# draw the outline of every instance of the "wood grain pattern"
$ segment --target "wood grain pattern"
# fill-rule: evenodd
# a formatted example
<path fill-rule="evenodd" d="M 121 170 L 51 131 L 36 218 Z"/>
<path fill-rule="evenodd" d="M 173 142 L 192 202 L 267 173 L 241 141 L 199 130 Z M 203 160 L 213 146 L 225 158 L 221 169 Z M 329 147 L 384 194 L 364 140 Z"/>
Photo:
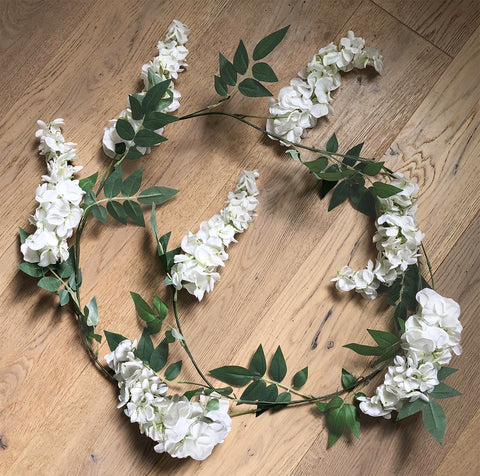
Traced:
<path fill-rule="evenodd" d="M 117 2 L 93 1 L 76 2 L 3 2 L 0 19 L 1 67 L 1 184 L 5 192 L 1 203 L 0 256 L 0 336 L 0 465 L 2 474 L 263 474 L 434 474 L 477 474 L 476 433 L 479 376 L 475 298 L 478 293 L 479 169 L 480 136 L 478 132 L 480 93 L 477 62 L 480 40 L 476 6 L 463 0 L 461 14 L 447 24 L 457 2 L 440 2 L 433 9 L 432 2 L 410 2 L 432 20 L 413 23 L 385 1 L 265 2 L 243 1 L 171 2 L 122 0 Z M 350 28 L 385 55 L 385 73 L 355 72 L 345 75 L 334 101 L 335 114 L 310 131 L 305 143 L 323 145 L 334 130 L 344 150 L 365 138 L 367 155 L 386 158 L 390 166 L 418 179 L 422 191 L 418 215 L 438 280 L 438 290 L 460 301 L 463 312 L 465 354 L 453 362 L 462 370 L 449 379 L 466 395 L 445 405 L 449 424 L 444 447 L 438 448 L 415 418 L 395 426 L 365 418 L 361 442 L 343 440 L 327 452 L 325 424 L 310 407 L 257 418 L 245 416 L 234 419 L 232 433 L 206 462 L 179 461 L 154 453 L 151 445 L 115 406 L 117 390 L 95 371 L 81 345 L 74 322 L 67 310 L 56 308 L 55 300 L 14 268 L 20 260 L 16 233 L 34 207 L 33 192 L 45 167 L 34 142 L 35 119 L 66 118 L 65 137 L 77 143 L 83 177 L 107 165 L 100 149 L 102 127 L 124 107 L 127 94 L 137 89 L 140 67 L 155 54 L 155 46 L 173 17 L 190 26 L 188 72 L 180 74 L 181 114 L 215 102 L 212 79 L 217 69 L 218 50 L 231 57 L 240 37 L 250 49 L 266 33 L 291 23 L 287 38 L 269 59 L 281 81 L 270 88 L 275 94 L 299 71 L 318 48 L 338 39 Z M 326 204 L 318 199 L 316 181 L 284 154 L 284 149 L 252 130 L 223 118 L 211 116 L 168 126 L 168 141 L 143 160 L 144 186 L 161 185 L 179 188 L 179 196 L 156 212 L 161 231 L 172 231 L 172 243 L 179 243 L 186 227 L 195 232 L 200 222 L 219 211 L 241 168 L 259 168 L 260 212 L 250 229 L 229 250 L 230 258 L 215 291 L 200 304 L 182 293 L 179 305 L 185 333 L 201 366 L 206 369 L 229 363 L 246 364 L 260 342 L 269 357 L 280 343 L 291 370 L 309 366 L 309 390 L 318 394 L 337 388 L 342 365 L 359 375 L 369 363 L 340 346 L 351 341 L 367 341 L 365 328 L 388 328 L 387 304 L 381 299 L 373 303 L 336 294 L 328 280 L 347 262 L 360 267 L 371 253 L 372 225 L 346 205 L 327 215 Z M 87 227 L 82 251 L 83 299 L 97 295 L 102 328 L 134 337 L 142 331 L 127 291 L 170 299 L 164 288 L 149 229 L 111 224 L 107 227 L 92 222 Z M 234 97 L 225 110 L 265 115 L 266 101 Z M 194 367 L 185 362 L 182 378 L 195 379 Z M 27 79 L 15 88 L 12 80 L 20 74 Z M 172 359 L 184 358 L 181 352 L 172 348 Z M 124 173 L 132 172 L 139 164 L 128 163 Z M 104 342 L 98 354 L 108 351 Z"/>

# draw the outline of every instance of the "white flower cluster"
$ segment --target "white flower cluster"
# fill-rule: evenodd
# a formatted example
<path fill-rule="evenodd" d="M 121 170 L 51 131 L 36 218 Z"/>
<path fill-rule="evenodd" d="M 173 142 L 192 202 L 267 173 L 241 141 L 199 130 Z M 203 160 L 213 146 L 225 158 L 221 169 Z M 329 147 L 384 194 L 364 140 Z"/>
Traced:
<path fill-rule="evenodd" d="M 169 88 L 173 96 L 173 100 L 171 104 L 162 111 L 169 113 L 178 109 L 181 95 L 174 87 L 173 80 L 178 78 L 178 73 L 183 71 L 186 64 L 185 60 L 189 50 L 183 45 L 187 42 L 189 30 L 188 27 L 177 20 L 174 20 L 169 27 L 166 36 L 165 41 L 159 41 L 157 46 L 160 54 L 148 63 L 142 66 L 141 80 L 143 80 L 145 89 L 139 96 L 143 96 L 149 88 L 148 74 L 149 68 L 163 80 L 172 79 Z M 115 128 L 116 120 L 112 120 L 110 127 L 105 128 L 103 140 L 103 149 L 105 154 L 109 157 L 114 158 L 116 154 L 115 149 L 115 144 L 124 143 L 128 148 L 132 142 L 120 138 Z M 132 126 L 135 132 L 139 129 L 140 123 L 132 118 L 131 108 L 127 108 L 120 113 L 119 118 L 127 120 Z M 150 147 L 137 147 L 137 150 L 144 155 L 150 152 Z M 162 134 L 163 128 L 154 131 L 159 134 Z"/>
<path fill-rule="evenodd" d="M 224 261 L 229 259 L 225 249 L 230 243 L 235 242 L 234 235 L 242 232 L 248 228 L 248 224 L 253 220 L 258 201 L 255 197 L 259 194 L 255 180 L 259 175 L 257 171 L 245 171 L 241 173 L 234 192 L 229 192 L 226 207 L 207 221 L 201 223 L 199 232 L 195 234 L 189 232 L 182 240 L 181 247 L 185 254 L 179 254 L 174 257 L 175 263 L 171 271 L 172 281 L 177 290 L 185 288 L 189 293 L 195 295 L 200 302 L 205 292 L 213 291 L 214 283 L 220 279 L 220 275 L 217 271 L 217 266 L 224 266 Z"/>
<path fill-rule="evenodd" d="M 177 395 L 166 397 L 167 387 L 153 371 L 134 355 L 135 341 L 125 340 L 120 342 L 116 349 L 105 357 L 109 366 L 115 371 L 115 375 L 120 391 L 118 408 L 126 406 L 125 413 L 130 419 L 132 423 L 138 423 L 141 431 L 157 443 L 154 448 L 156 452 L 161 453 L 166 452 L 172 456 L 180 458 L 190 457 L 197 460 L 203 460 L 209 456 L 216 444 L 223 442 L 231 428 L 231 419 L 228 414 L 229 402 L 224 399 L 218 399 L 219 406 L 218 410 L 206 410 L 209 400 L 220 396 L 214 392 L 209 397 L 202 395 L 199 402 L 191 402 L 186 397 Z"/>
<path fill-rule="evenodd" d="M 315 126 L 319 118 L 333 112 L 331 104 L 331 92 L 339 87 L 341 82 L 340 72 L 348 72 L 355 68 L 362 69 L 370 65 L 374 67 L 379 74 L 382 70 L 382 57 L 377 50 L 366 47 L 364 39 L 356 36 L 350 30 L 347 37 L 341 39 L 339 47 L 331 43 L 319 51 L 312 59 L 305 70 L 299 72 L 300 78 L 291 79 L 290 85 L 281 89 L 277 100 L 270 98 L 269 103 L 271 115 L 280 117 L 267 120 L 266 130 L 288 141 L 298 143 L 307 135 L 307 129 Z M 280 142 L 287 146 L 291 144 L 282 141 Z"/>
<path fill-rule="evenodd" d="M 398 276 L 404 273 L 409 265 L 417 263 L 418 253 L 424 234 L 419 230 L 415 216 L 416 208 L 414 204 L 418 191 L 418 185 L 408 181 L 403 174 L 396 173 L 390 184 L 403 190 L 388 198 L 379 198 L 380 217 L 375 221 L 376 231 L 373 240 L 379 252 L 374 264 L 370 259 L 366 268 L 356 272 L 349 266 L 343 267 L 332 281 L 336 282 L 337 290 L 346 291 L 354 290 L 362 295 L 366 299 L 375 299 L 377 295 L 377 290 L 381 283 L 387 286 L 391 286 Z"/>
<path fill-rule="evenodd" d="M 439 369 L 449 363 L 452 357 L 452 352 L 457 355 L 461 355 L 460 336 L 463 327 L 459 321 L 460 307 L 454 300 L 442 297 L 432 289 L 426 288 L 417 293 L 416 298 L 419 305 L 418 313 L 409 317 L 406 322 L 405 331 L 401 338 L 402 346 L 405 356 L 396 356 L 393 365 L 389 367 L 383 384 L 377 387 L 375 395 L 371 397 L 359 397 L 360 409 L 365 413 L 372 416 L 382 416 L 387 419 L 391 418 L 391 412 L 400 410 L 406 401 L 413 401 L 419 398 L 425 401 L 429 400 L 428 395 L 439 382 L 437 375 Z"/>
<path fill-rule="evenodd" d="M 64 124 L 63 119 L 57 119 L 48 123 L 37 121 L 40 128 L 35 135 L 40 139 L 39 152 L 47 158 L 48 175 L 42 175 L 42 182 L 36 189 L 36 200 L 39 204 L 34 214 L 29 217 L 29 221 L 37 228 L 35 232 L 27 238 L 21 246 L 21 251 L 25 261 L 45 267 L 67 259 L 69 255 L 67 241 L 72 235 L 74 230 L 78 225 L 81 219 L 83 210 L 79 207 L 85 192 L 79 187 L 79 181 L 73 179 L 74 173 L 80 170 L 82 166 L 73 166 L 69 163 L 77 159 L 73 143 L 66 142 L 59 126 Z"/>

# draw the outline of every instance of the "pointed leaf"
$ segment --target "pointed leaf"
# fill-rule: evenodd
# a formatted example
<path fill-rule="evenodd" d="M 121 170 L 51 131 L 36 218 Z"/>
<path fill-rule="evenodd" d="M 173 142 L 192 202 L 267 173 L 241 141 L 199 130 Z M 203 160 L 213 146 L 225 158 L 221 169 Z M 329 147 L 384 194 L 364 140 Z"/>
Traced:
<path fill-rule="evenodd" d="M 287 366 L 280 346 L 278 346 L 270 364 L 269 374 L 272 379 L 277 382 L 281 382 L 284 378 L 286 374 L 287 370 Z"/>
<path fill-rule="evenodd" d="M 232 63 L 225 58 L 220 52 L 219 55 L 220 76 L 228 85 L 235 86 L 237 78 L 237 73 Z"/>
<path fill-rule="evenodd" d="M 132 126 L 128 120 L 120 118 L 116 122 L 115 127 L 116 131 L 120 138 L 128 141 L 132 140 L 135 134 L 135 132 Z"/>
<path fill-rule="evenodd" d="M 370 176 L 375 176 L 375 175 L 379 174 L 383 167 L 384 163 L 385 162 L 368 162 L 365 167 L 363 171 L 364 171 L 364 173 Z"/>
<path fill-rule="evenodd" d="M 56 292 L 62 283 L 59 279 L 49 276 L 47 276 L 40 279 L 37 284 L 40 287 L 48 291 L 52 292 Z"/>
<path fill-rule="evenodd" d="M 120 334 L 113 333 L 105 330 L 104 333 L 109 347 L 111 351 L 114 351 L 117 347 L 119 343 L 125 340 L 127 340 L 127 338 Z"/>
<path fill-rule="evenodd" d="M 126 213 L 121 203 L 120 203 L 116 201 L 109 201 L 107 204 L 106 208 L 109 214 L 116 220 L 121 223 L 125 225 L 127 223 L 126 214 Z"/>
<path fill-rule="evenodd" d="M 437 375 L 438 380 L 443 380 L 449 376 L 450 375 L 458 371 L 458 369 L 453 368 L 444 366 L 446 367 L 444 367 L 440 368 Z"/>
<path fill-rule="evenodd" d="M 240 93 L 247 97 L 267 97 L 272 96 L 272 93 L 266 89 L 263 85 L 254 79 L 250 78 L 246 78 L 238 85 L 238 89 Z"/>
<path fill-rule="evenodd" d="M 143 116 L 143 111 L 140 100 L 136 96 L 131 94 L 130 96 L 129 94 L 129 100 L 130 108 L 132 112 L 132 118 L 135 120 L 141 120 Z"/>
<path fill-rule="evenodd" d="M 297 389 L 301 388 L 306 382 L 308 378 L 308 367 L 306 367 L 296 373 L 293 377 L 292 384 L 293 382 L 293 387 Z"/>
<path fill-rule="evenodd" d="M 253 52 L 253 60 L 257 61 L 263 58 L 269 54 L 283 39 L 289 29 L 289 25 L 285 27 L 270 34 L 259 41 L 255 48 Z"/>
<path fill-rule="evenodd" d="M 155 111 L 158 107 L 161 101 L 167 92 L 168 87 L 171 81 L 172 80 L 168 79 L 157 84 L 152 87 L 150 87 L 142 101 L 142 109 L 146 114 L 150 112 Z"/>
<path fill-rule="evenodd" d="M 69 300 L 70 300 L 70 296 L 67 290 L 65 289 L 61 289 L 59 292 L 59 300 L 60 306 L 64 306 L 64 305 L 68 304 Z"/>
<path fill-rule="evenodd" d="M 29 235 L 25 230 L 20 227 L 19 228 L 20 242 L 21 244 L 25 243 L 26 240 Z"/>
<path fill-rule="evenodd" d="M 358 439 L 360 439 L 360 424 L 359 413 L 357 407 L 353 405 L 349 404 L 345 404 L 343 408 L 344 410 L 346 424 L 354 436 Z"/>
<path fill-rule="evenodd" d="M 402 407 L 400 411 L 397 416 L 396 420 L 398 421 L 417 413 L 423 410 L 427 404 L 426 402 L 421 399 L 418 399 L 412 402 L 406 402 Z"/>
<path fill-rule="evenodd" d="M 244 386 L 253 379 L 253 376 L 249 370 L 245 368 L 238 366 L 224 366 L 209 371 L 214 377 L 230 385 L 237 386 Z"/>
<path fill-rule="evenodd" d="M 244 44 L 242 40 L 240 40 L 239 44 L 235 53 L 233 61 L 233 65 L 236 71 L 241 74 L 245 74 L 248 68 L 249 61 L 247 52 Z"/>
<path fill-rule="evenodd" d="M 137 146 L 144 147 L 150 147 L 158 144 L 167 140 L 166 138 L 150 130 L 146 129 L 140 129 L 135 136 L 134 141 Z"/>
<path fill-rule="evenodd" d="M 424 408 L 423 413 L 423 422 L 425 426 L 429 432 L 435 439 L 438 443 L 442 444 L 446 428 L 446 417 L 444 412 L 442 408 L 439 403 L 431 399 Z"/>
<path fill-rule="evenodd" d="M 379 347 L 363 345 L 354 343 L 350 343 L 350 344 L 345 345 L 342 347 L 348 348 L 353 351 L 360 355 L 367 356 L 373 356 L 371 355 L 377 356 L 381 355 L 383 353 L 383 349 Z"/>
<path fill-rule="evenodd" d="M 242 400 L 250 401 L 259 400 L 263 400 L 264 395 L 266 390 L 266 383 L 262 380 L 256 380 L 251 383 L 248 386 L 242 394 L 240 398 Z"/>
<path fill-rule="evenodd" d="M 164 319 L 167 315 L 168 311 L 168 306 L 156 295 L 155 294 L 153 301 L 153 305 L 158 314 L 158 315 L 160 319 Z"/>
<path fill-rule="evenodd" d="M 174 379 L 180 374 L 182 367 L 182 361 L 180 360 L 168 366 L 165 372 L 165 378 L 169 380 L 173 380 Z"/>
<path fill-rule="evenodd" d="M 342 368 L 342 377 L 341 377 L 343 388 L 348 389 L 354 387 L 356 383 L 356 379 L 351 373 L 346 370 Z"/>
<path fill-rule="evenodd" d="M 39 277 L 43 276 L 45 272 L 45 268 L 43 268 L 35 263 L 23 262 L 16 266 L 19 269 L 26 274 L 32 277 Z"/>
<path fill-rule="evenodd" d="M 250 362 L 249 367 L 250 372 L 256 377 L 263 377 L 266 371 L 266 362 L 265 355 L 263 350 L 262 345 L 259 345 Z"/>
<path fill-rule="evenodd" d="M 107 222 L 107 212 L 105 208 L 101 205 L 96 205 L 91 208 L 93 216 L 97 219 L 104 224 L 108 223 Z"/>
<path fill-rule="evenodd" d="M 328 209 L 329 212 L 345 201 L 350 195 L 350 185 L 347 180 L 343 180 L 335 187 L 332 193 L 330 203 Z"/>
<path fill-rule="evenodd" d="M 140 295 L 134 292 L 129 292 L 134 302 L 135 308 L 137 313 L 141 319 L 147 322 L 155 320 L 156 316 L 154 311 Z"/>
<path fill-rule="evenodd" d="M 98 323 L 99 318 L 97 304 L 96 300 L 96 296 L 94 296 L 87 305 L 88 310 L 87 323 L 88 326 L 96 326 Z"/>
<path fill-rule="evenodd" d="M 139 151 L 132 145 L 131 145 L 127 153 L 126 158 L 130 160 L 135 160 L 141 157 L 143 157 L 144 154 Z"/>
<path fill-rule="evenodd" d="M 153 343 L 150 336 L 147 328 L 144 328 L 143 332 L 137 347 L 134 353 L 136 357 L 140 359 L 144 362 L 148 364 L 150 363 L 150 359 L 154 349 Z"/>
<path fill-rule="evenodd" d="M 441 382 L 435 386 L 432 392 L 429 393 L 429 396 L 434 398 L 439 399 L 449 398 L 462 395 L 461 393 L 452 387 L 442 382 Z"/>
<path fill-rule="evenodd" d="M 328 439 L 328 448 L 334 445 L 342 435 L 344 431 L 346 423 L 346 417 L 344 407 L 340 407 L 332 410 L 328 412 L 327 419 L 327 425 L 329 434 Z"/>
<path fill-rule="evenodd" d="M 399 340 L 398 336 L 389 332 L 377 330 L 367 329 L 368 332 L 379 346 L 385 348 L 397 344 Z"/>
<path fill-rule="evenodd" d="M 328 163 L 328 158 L 323 156 L 313 161 L 305 162 L 304 161 L 304 165 L 312 172 L 318 177 L 318 174 L 323 172 L 323 170 L 327 167 Z"/>
<path fill-rule="evenodd" d="M 278 79 L 273 70 L 267 63 L 260 62 L 262 63 L 257 63 L 253 65 L 252 69 L 252 73 L 255 79 L 266 82 L 277 82 Z"/>
<path fill-rule="evenodd" d="M 137 198 L 139 203 L 146 204 L 154 204 L 159 205 L 167 201 L 179 192 L 177 190 L 165 187 L 160 187 L 156 186 L 147 189 L 141 192 Z"/>
<path fill-rule="evenodd" d="M 98 176 L 98 172 L 95 173 L 87 177 L 83 178 L 79 180 L 79 185 L 81 189 L 85 191 L 94 187 Z"/>
<path fill-rule="evenodd" d="M 122 172 L 121 165 L 117 166 L 107 178 L 104 185 L 104 193 L 105 197 L 110 199 L 116 197 L 120 193 L 122 182 Z"/>
<path fill-rule="evenodd" d="M 128 200 L 123 203 L 123 207 L 125 211 L 126 215 L 139 225 L 143 227 L 145 226 L 145 223 L 142 209 L 137 203 L 133 201 Z"/>
<path fill-rule="evenodd" d="M 359 157 L 364 144 L 363 142 L 359 144 L 358 144 L 347 151 L 345 155 L 351 157 L 344 157 L 342 161 L 344 165 L 353 166 L 356 162 L 356 161 L 355 157 Z"/>
<path fill-rule="evenodd" d="M 125 179 L 121 185 L 121 192 L 124 197 L 130 197 L 136 194 L 140 188 L 142 180 L 143 170 L 142 166 L 135 171 Z"/>
<path fill-rule="evenodd" d="M 217 93 L 221 96 L 226 96 L 228 91 L 226 82 L 220 77 L 216 76 L 214 78 L 214 86 Z"/>
<path fill-rule="evenodd" d="M 168 360 L 168 355 L 169 351 L 168 347 L 168 343 L 165 338 L 155 349 L 151 354 L 150 359 L 150 365 L 152 369 L 156 372 L 160 371 L 166 364 Z"/>
<path fill-rule="evenodd" d="M 328 152 L 332 152 L 334 153 L 338 151 L 338 141 L 335 133 L 333 133 L 333 134 L 328 141 L 326 145 L 326 149 Z"/>
<path fill-rule="evenodd" d="M 374 182 L 373 185 L 373 190 L 376 195 L 381 198 L 387 198 L 403 191 L 399 188 L 392 185 L 381 182 Z"/>
<path fill-rule="evenodd" d="M 154 111 L 147 114 L 143 122 L 143 126 L 148 129 L 154 131 L 160 129 L 169 124 L 178 120 L 178 117 L 168 114 L 156 111 Z"/>

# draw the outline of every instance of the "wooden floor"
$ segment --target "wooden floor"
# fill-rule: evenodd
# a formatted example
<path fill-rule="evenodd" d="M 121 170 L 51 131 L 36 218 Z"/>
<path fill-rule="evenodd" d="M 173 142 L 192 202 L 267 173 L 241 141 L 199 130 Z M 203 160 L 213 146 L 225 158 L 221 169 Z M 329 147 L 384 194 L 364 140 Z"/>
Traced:
<path fill-rule="evenodd" d="M 0 184 L 4 194 L 1 201 L 0 280 L 0 473 L 12 475 L 133 475 L 173 474 L 218 475 L 466 475 L 480 474 L 479 347 L 480 213 L 480 5 L 478 0 L 422 0 L 192 1 L 6 0 L 0 1 Z M 57 308 L 55 299 L 15 268 L 21 260 L 17 232 L 34 208 L 34 191 L 46 166 L 35 150 L 36 119 L 65 118 L 65 138 L 77 143 L 83 178 L 108 164 L 101 151 L 102 128 L 124 108 L 128 93 L 138 91 L 140 66 L 156 54 L 156 44 L 173 18 L 190 26 L 188 69 L 178 81 L 182 114 L 216 102 L 213 84 L 219 49 L 231 58 L 240 37 L 250 49 L 267 33 L 291 23 L 287 38 L 269 58 L 280 80 L 271 88 L 276 95 L 322 45 L 337 41 L 350 29 L 384 54 L 385 69 L 381 77 L 369 71 L 346 74 L 334 100 L 335 114 L 310 131 L 306 143 L 322 146 L 335 130 L 343 151 L 365 139 L 367 156 L 382 158 L 390 168 L 404 172 L 421 186 L 418 215 L 439 292 L 461 303 L 464 353 L 451 363 L 460 370 L 448 380 L 465 395 L 444 402 L 448 422 L 444 445 L 439 447 L 416 417 L 397 423 L 362 418 L 362 440 L 343 438 L 329 451 L 324 420 L 312 408 L 292 409 L 258 418 L 248 415 L 234 418 L 232 432 L 207 461 L 177 460 L 153 452 L 153 445 L 116 407 L 118 391 L 95 370 L 82 346 L 74 320 L 67 310 Z M 142 161 L 146 186 L 163 185 L 181 189 L 177 197 L 156 213 L 161 232 L 172 231 L 172 243 L 178 245 L 186 228 L 196 231 L 200 222 L 220 210 L 241 169 L 259 169 L 260 207 L 253 226 L 229 249 L 230 259 L 214 292 L 199 304 L 183 293 L 179 299 L 184 331 L 202 368 L 208 369 L 231 363 L 245 365 L 260 342 L 269 357 L 280 343 L 292 372 L 309 365 L 308 391 L 319 395 L 337 389 L 342 365 L 358 375 L 367 369 L 368 361 L 341 347 L 348 342 L 368 342 L 366 328 L 390 329 L 392 314 L 383 298 L 372 303 L 335 293 L 329 280 L 345 263 L 360 267 L 372 253 L 372 225 L 346 204 L 327 214 L 327 204 L 318 198 L 316 181 L 275 143 L 240 124 L 217 118 L 202 118 L 168 126 L 168 141 Z M 138 338 L 141 332 L 129 291 L 152 297 L 154 293 L 167 297 L 149 229 L 92 222 L 87 228 L 82 252 L 83 296 L 96 294 L 100 313 L 100 328 Z M 234 97 L 226 110 L 264 115 L 267 111 L 266 101 Z M 183 379 L 195 378 L 193 367 L 185 362 Z M 104 342 L 99 355 L 108 351 Z M 127 172 L 140 164 L 130 163 Z"/>

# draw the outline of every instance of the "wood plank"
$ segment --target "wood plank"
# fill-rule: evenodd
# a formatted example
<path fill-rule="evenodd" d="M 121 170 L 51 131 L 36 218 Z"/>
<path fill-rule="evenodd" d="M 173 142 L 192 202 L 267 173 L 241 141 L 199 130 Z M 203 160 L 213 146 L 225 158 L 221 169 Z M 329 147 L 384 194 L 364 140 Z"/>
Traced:
<path fill-rule="evenodd" d="M 427 0 L 423 2 L 418 2 L 414 0 L 374 0 L 376 4 L 382 7 L 396 18 L 407 25 L 424 38 L 430 41 L 452 57 L 456 55 L 480 24 L 480 3 L 476 0 Z"/>
<path fill-rule="evenodd" d="M 155 473 L 170 474 L 289 474 L 317 435 L 325 441 L 323 422 L 311 417 L 311 409 L 280 412 L 272 417 L 236 419 L 230 437 L 205 462 L 179 461 L 153 453 L 151 443 L 115 408 L 116 390 L 96 373 L 81 346 L 70 315 L 55 310 L 53 300 L 39 293 L 34 283 L 13 270 L 19 259 L 16 228 L 32 209 L 32 193 L 44 168 L 30 140 L 19 141 L 17 137 L 32 137 L 36 117 L 67 116 L 66 137 L 77 142 L 85 177 L 106 162 L 98 150 L 101 127 L 121 110 L 138 77 L 139 66 L 149 59 L 170 18 L 179 18 L 192 28 L 188 72 L 181 75 L 182 113 L 215 102 L 211 78 L 217 67 L 217 48 L 231 57 L 240 36 L 250 48 L 266 33 L 291 22 L 292 26 L 283 46 L 273 53 L 271 61 L 281 81 L 271 89 L 276 93 L 305 63 L 314 51 L 352 28 L 385 54 L 385 75 L 363 73 L 347 75 L 334 103 L 336 114 L 310 132 L 307 143 L 323 144 L 335 129 L 346 148 L 366 137 L 370 154 L 378 156 L 392 143 L 450 63 L 450 58 L 370 2 L 318 2 L 265 4 L 254 2 L 208 2 L 200 7 L 190 2 L 170 3 L 122 1 L 108 7 L 101 1 L 74 27 L 68 39 L 1 121 L 6 153 L 1 162 L 0 183 L 7 192 L 0 212 L 5 224 L 0 233 L 0 305 L 16 319 L 0 321 L 3 339 L 0 366 L 0 435 L 9 446 L 2 454 L 2 467 L 11 474 L 47 474 L 68 472 L 73 466 L 81 474 Z M 145 162 L 145 186 L 160 184 L 179 188 L 182 192 L 156 215 L 163 231 L 172 230 L 172 242 L 178 244 L 186 227 L 195 232 L 200 221 L 219 211 L 241 168 L 259 168 L 261 189 L 259 218 L 229 251 L 231 257 L 213 294 L 199 304 L 182 294 L 180 303 L 185 333 L 200 364 L 206 369 L 229 362 L 245 364 L 260 341 L 270 356 L 280 343 L 289 362 L 289 376 L 308 363 L 312 372 L 310 387 L 317 392 L 337 387 L 340 365 L 361 373 L 366 365 L 339 346 L 365 332 L 366 326 L 383 326 L 385 302 L 379 301 L 367 308 L 375 317 L 352 322 L 349 316 L 367 311 L 366 302 L 338 298 L 329 285 L 329 277 L 352 256 L 361 263 L 368 252 L 371 233 L 364 220 L 347 207 L 327 215 L 325 204 L 318 201 L 315 181 L 270 141 L 245 128 L 213 117 L 167 127 L 168 141 Z M 91 224 L 87 229 L 82 255 L 85 282 L 83 298 L 97 294 L 102 328 L 132 336 L 140 335 L 141 323 L 136 321 L 128 290 L 150 297 L 155 293 L 170 298 L 163 288 L 149 229 Z M 265 101 L 243 101 L 236 97 L 226 110 L 265 114 Z M 466 218 L 457 220 L 458 233 L 446 234 L 455 239 L 467 225 L 479 193 L 473 193 Z M 457 177 L 473 186 L 467 172 L 472 165 L 470 148 Z M 453 243 L 437 244 L 434 258 L 446 257 Z M 196 379 L 192 366 L 185 362 L 182 378 Z M 466 101 L 462 101 L 453 109 L 455 118 L 463 117 Z M 455 205 L 453 197 L 447 202 L 439 228 Z M 478 91 L 467 81 L 467 91 L 475 99 Z M 451 133 L 462 144 L 461 131 L 453 128 Z M 429 199 L 438 205 L 441 195 L 431 194 Z M 15 119 L 15 131 L 4 127 Z M 322 324 L 330 308 L 335 308 L 330 318 Z M 184 358 L 173 348 L 173 358 Z M 436 177 L 432 187 L 443 180 Z M 139 164 L 129 164 L 127 172 Z M 19 108 L 26 113 L 18 118 Z"/>

